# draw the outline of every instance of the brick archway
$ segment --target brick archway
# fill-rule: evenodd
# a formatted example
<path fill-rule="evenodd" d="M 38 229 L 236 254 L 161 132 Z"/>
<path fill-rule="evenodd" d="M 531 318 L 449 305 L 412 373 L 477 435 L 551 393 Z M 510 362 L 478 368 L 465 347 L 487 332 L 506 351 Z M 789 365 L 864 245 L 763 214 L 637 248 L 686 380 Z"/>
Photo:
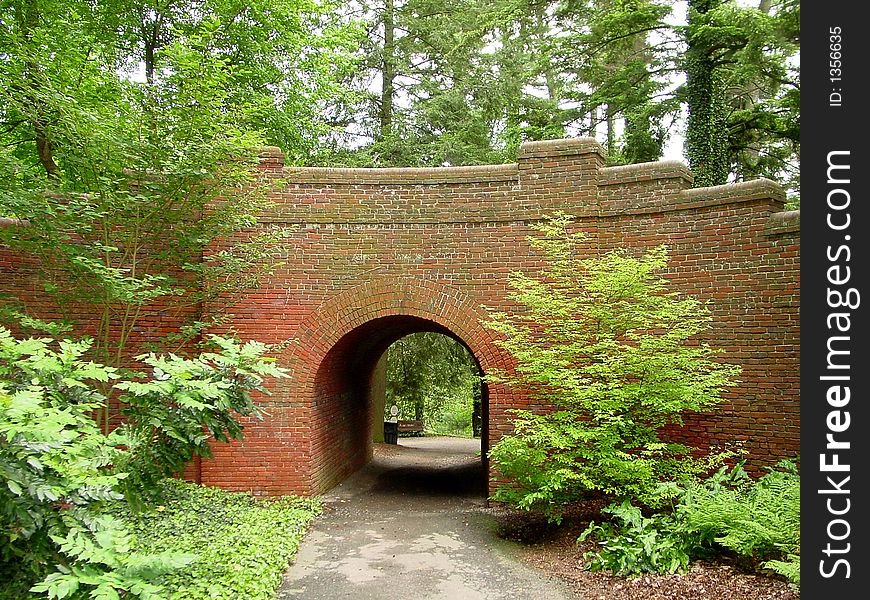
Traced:
<path fill-rule="evenodd" d="M 368 462 L 371 457 L 371 401 L 368 393 L 375 365 L 382 354 L 393 342 L 411 333 L 434 332 L 453 337 L 468 349 L 482 374 L 509 367 L 509 358 L 493 344 L 493 338 L 481 323 L 486 313 L 460 290 L 437 282 L 410 278 L 376 278 L 337 294 L 324 303 L 301 325 L 297 339 L 288 352 L 288 363 L 296 365 L 293 372 L 298 401 L 308 407 L 311 460 L 310 486 L 313 493 L 325 491 Z M 508 403 L 509 390 L 497 385 L 485 385 L 484 389 L 482 449 L 484 457 L 488 446 L 490 406 L 498 415 L 498 406 Z"/>
<path fill-rule="evenodd" d="M 426 279 L 378 277 L 344 290 L 325 301 L 301 323 L 295 336 L 296 342 L 289 352 L 289 356 L 304 358 L 301 367 L 294 368 L 294 376 L 300 389 L 309 389 L 313 382 L 314 372 L 320 365 L 316 357 L 323 357 L 344 337 L 360 326 L 377 319 L 396 316 L 408 316 L 430 321 L 464 343 L 485 372 L 492 368 L 506 368 L 510 361 L 493 343 L 493 337 L 481 323 L 486 317 L 483 307 L 475 303 L 460 289 Z"/>
<path fill-rule="evenodd" d="M 331 486 L 367 458 L 359 427 L 345 431 L 340 408 L 363 406 L 368 364 L 396 336 L 414 331 L 441 331 L 463 341 L 484 371 L 511 367 L 480 323 L 483 305 L 507 312 L 517 308 L 508 295 L 510 273 L 539 271 L 543 260 L 527 240 L 535 224 L 558 210 L 569 214 L 586 237 L 580 252 L 595 254 L 621 247 L 639 252 L 664 243 L 671 248 L 667 276 L 676 291 L 708 301 L 714 322 L 701 341 L 724 350 L 723 358 L 744 368 L 739 382 L 716 414 L 689 416 L 678 436 L 698 446 L 743 441 L 753 463 L 761 466 L 798 453 L 800 446 L 800 214 L 783 211 L 785 195 L 771 180 L 757 180 L 707 188 L 692 188 L 692 175 L 684 164 L 669 161 L 608 168 L 601 147 L 591 138 L 523 143 L 515 164 L 411 169 L 358 169 L 285 166 L 279 149 L 265 149 L 259 168 L 270 183 L 272 205 L 240 239 L 275 228 L 284 230 L 289 248 L 269 280 L 230 308 L 228 327 L 242 338 L 274 343 L 296 338 L 280 358 L 292 376 L 272 385 L 272 394 L 262 399 L 268 419 L 247 424 L 244 442 L 215 446 L 215 458 L 202 462 L 200 477 L 204 483 L 263 494 L 317 493 Z M 51 318 L 58 313 L 41 292 L 35 263 L 0 246 L 0 291 L 24 302 L 35 316 Z M 512 428 L 510 409 L 549 410 L 548 402 L 490 386 L 487 443 L 491 446 Z M 155 318 L 136 333 L 137 344 L 158 338 L 182 324 Z M 86 307 L 65 307 L 86 326 L 95 324 Z M 341 380 L 355 377 L 356 383 L 347 386 Z"/>
<path fill-rule="evenodd" d="M 266 494 L 293 492 L 316 495 L 331 488 L 371 460 L 371 400 L 368 394 L 376 361 L 393 342 L 413 332 L 436 332 L 455 338 L 470 352 L 482 374 L 511 367 L 510 358 L 493 343 L 493 335 L 482 325 L 486 312 L 461 289 L 423 278 L 401 277 L 375 277 L 331 295 L 298 324 L 279 362 L 290 370 L 290 378 L 274 383 L 271 395 L 260 399 L 269 416 L 263 421 L 247 421 L 244 441 L 214 446 L 214 457 L 201 462 L 196 473 L 189 472 L 203 483 Z M 505 409 L 516 404 L 513 391 L 500 384 L 484 385 L 482 449 L 483 461 L 493 435 L 506 425 Z M 260 315 L 259 327 L 268 321 L 268 315 Z"/>

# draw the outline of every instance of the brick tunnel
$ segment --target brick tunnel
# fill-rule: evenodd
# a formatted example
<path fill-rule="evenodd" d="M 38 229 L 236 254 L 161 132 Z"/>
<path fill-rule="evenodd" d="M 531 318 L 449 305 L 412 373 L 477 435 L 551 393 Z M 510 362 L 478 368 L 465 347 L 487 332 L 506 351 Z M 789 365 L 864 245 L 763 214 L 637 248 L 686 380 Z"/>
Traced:
<path fill-rule="evenodd" d="M 528 242 L 531 225 L 560 210 L 573 216 L 576 229 L 586 235 L 581 251 L 593 254 L 623 246 L 639 252 L 663 243 L 670 247 L 669 278 L 675 290 L 709 301 L 714 325 L 701 341 L 725 350 L 724 359 L 742 365 L 743 374 L 716 414 L 691 415 L 673 436 L 698 445 L 744 442 L 752 460 L 766 465 L 799 452 L 800 413 L 799 408 L 799 212 L 783 212 L 784 193 L 767 179 L 694 190 L 686 165 L 671 161 L 607 168 L 601 147 L 591 138 L 525 143 L 520 149 L 517 164 L 410 169 L 352 169 L 285 166 L 277 148 L 265 151 L 259 168 L 272 183 L 272 209 L 260 216 L 256 231 L 285 228 L 289 250 L 270 279 L 231 308 L 230 328 L 241 337 L 274 344 L 290 339 L 279 359 L 292 375 L 273 384 L 271 394 L 261 399 L 269 417 L 247 424 L 243 442 L 215 445 L 215 456 L 190 467 L 188 475 L 209 484 L 261 494 L 325 492 L 371 459 L 372 385 L 376 362 L 391 343 L 409 333 L 431 331 L 453 336 L 467 347 L 483 374 L 513 366 L 483 324 L 488 309 L 511 310 L 508 277 L 514 271 L 535 272 L 544 262 Z M 549 410 L 546 404 L 499 385 L 489 385 L 485 396 L 483 450 L 512 430 L 509 409 Z M 21 275 L 14 259 L 0 247 L 0 270 L 9 275 L 0 282 L 0 291 L 36 293 L 13 283 Z"/>

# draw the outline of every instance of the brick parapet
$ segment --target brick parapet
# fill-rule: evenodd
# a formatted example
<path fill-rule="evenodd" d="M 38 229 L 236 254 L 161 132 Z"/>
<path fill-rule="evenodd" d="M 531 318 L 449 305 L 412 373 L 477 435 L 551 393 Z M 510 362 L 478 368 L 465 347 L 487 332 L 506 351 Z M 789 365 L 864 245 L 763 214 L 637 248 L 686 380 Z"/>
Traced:
<path fill-rule="evenodd" d="M 799 449 L 799 213 L 783 211 L 784 194 L 773 182 L 762 180 L 693 190 L 691 174 L 683 164 L 671 161 L 607 168 L 599 144 L 585 139 L 525 143 L 519 150 L 517 164 L 416 169 L 340 169 L 286 166 L 279 148 L 264 148 L 259 169 L 273 182 L 272 206 L 255 229 L 227 243 L 264 229 L 287 225 L 287 251 L 268 278 L 234 307 L 227 327 L 242 337 L 273 343 L 296 339 L 279 358 L 293 377 L 274 383 L 272 394 L 261 399 L 270 416 L 265 422 L 250 422 L 244 442 L 215 445 L 215 458 L 203 461 L 198 476 L 206 483 L 271 495 L 289 491 L 319 494 L 370 457 L 366 437 L 372 426 L 365 393 L 366 370 L 392 340 L 413 331 L 435 331 L 455 335 L 472 351 L 484 373 L 513 366 L 481 323 L 485 306 L 501 311 L 518 308 L 508 299 L 511 272 L 535 273 L 544 266 L 544 258 L 527 242 L 534 223 L 559 209 L 577 217 L 575 228 L 587 234 L 581 252 L 595 253 L 621 247 L 637 251 L 667 243 L 672 259 L 666 274 L 678 291 L 708 301 L 715 320 L 703 340 L 725 350 L 724 359 L 743 365 L 740 387 L 730 390 L 722 413 L 691 416 L 686 427 L 672 435 L 693 443 L 721 443 L 744 439 L 754 460 L 778 459 Z M 487 445 L 511 431 L 511 409 L 548 410 L 546 403 L 493 383 L 487 395 Z M 26 264 L 0 247 L 0 288 L 12 286 L 23 297 L 36 298 L 40 292 Z"/>
<path fill-rule="evenodd" d="M 778 236 L 799 235 L 800 229 L 800 211 L 795 210 L 791 211 L 778 212 L 770 215 L 764 229 L 765 234 L 769 236 Z"/>

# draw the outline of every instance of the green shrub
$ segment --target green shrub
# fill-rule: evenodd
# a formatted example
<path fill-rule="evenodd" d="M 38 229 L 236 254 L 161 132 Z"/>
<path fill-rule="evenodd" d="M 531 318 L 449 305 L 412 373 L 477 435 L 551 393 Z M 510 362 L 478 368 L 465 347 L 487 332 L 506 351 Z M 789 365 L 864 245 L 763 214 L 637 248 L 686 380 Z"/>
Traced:
<path fill-rule="evenodd" d="M 800 554 L 787 554 L 784 560 L 769 560 L 764 563 L 764 566 L 778 573 L 784 577 L 792 584 L 795 589 L 800 589 Z"/>
<path fill-rule="evenodd" d="M 621 249 L 597 257 L 581 248 L 582 235 L 568 233 L 569 217 L 559 215 L 536 227 L 541 236 L 529 238 L 532 246 L 546 256 L 546 266 L 536 277 L 518 273 L 509 280 L 513 290 L 509 297 L 521 307 L 511 314 L 495 313 L 487 326 L 503 336 L 497 343 L 513 356 L 517 364 L 514 372 L 498 374 L 491 379 L 519 387 L 558 411 L 549 415 L 516 410 L 515 429 L 491 449 L 490 458 L 510 483 L 499 487 L 494 499 L 528 509 L 542 510 L 557 521 L 564 504 L 594 492 L 655 504 L 660 484 L 709 469 L 710 459 L 693 457 L 693 448 L 661 442 L 657 431 L 667 424 L 680 423 L 684 411 L 702 411 L 715 407 L 725 386 L 733 385 L 739 368 L 713 360 L 719 353 L 695 338 L 709 326 L 711 315 L 700 301 L 673 293 L 662 273 L 668 264 L 665 247 L 653 248 L 638 258 Z"/>
<path fill-rule="evenodd" d="M 216 350 L 188 359 L 173 355 L 144 355 L 136 358 L 152 368 L 151 376 L 115 383 L 115 388 L 126 392 L 121 398 L 125 423 L 116 431 L 130 450 L 116 466 L 130 474 L 122 482 L 122 489 L 130 502 L 136 502 L 144 492 L 160 489 L 156 484 L 165 477 L 178 474 L 194 456 L 211 457 L 210 440 L 225 441 L 242 438 L 242 426 L 238 419 L 240 415 L 262 418 L 262 413 L 251 398 L 251 391 L 266 392 L 262 384 L 265 377 L 286 377 L 285 371 L 274 364 L 274 360 L 263 356 L 267 349 L 264 344 L 253 342 L 241 343 L 217 336 L 208 336 Z"/>
<path fill-rule="evenodd" d="M 755 560 L 764 561 L 764 565 L 781 573 L 794 583 L 799 583 L 800 511 L 800 477 L 793 461 L 782 461 L 755 482 L 746 477 L 740 478 L 731 477 L 732 485 L 689 485 L 678 508 L 687 527 L 700 535 L 705 542 L 715 543 L 738 554 Z M 743 466 L 741 462 L 732 470 L 738 473 L 743 472 Z"/>
<path fill-rule="evenodd" d="M 587 554 L 589 570 L 609 569 L 622 576 L 646 572 L 672 572 L 686 569 L 690 559 L 728 550 L 754 561 L 784 576 L 797 587 L 800 581 L 800 479 L 793 461 L 783 461 L 758 480 L 752 480 L 743 468 L 743 461 L 730 469 L 724 467 L 702 482 L 687 482 L 678 492 L 676 505 L 672 511 L 644 517 L 639 509 L 627 501 L 609 506 L 603 511 L 613 515 L 613 521 L 600 524 L 591 523 L 581 536 L 579 542 L 593 536 L 600 542 L 601 550 Z"/>
<path fill-rule="evenodd" d="M 600 541 L 601 549 L 596 552 L 587 552 L 583 557 L 589 559 L 586 569 L 594 571 L 608 570 L 622 576 L 648 572 L 657 573 L 684 571 L 688 566 L 691 557 L 697 553 L 698 536 L 691 534 L 674 514 L 655 514 L 650 517 L 644 517 L 640 509 L 626 500 L 620 504 L 607 507 L 603 511 L 613 515 L 615 522 L 591 523 L 581 535 L 578 542 L 594 536 Z"/>
<path fill-rule="evenodd" d="M 138 514 L 120 506 L 117 513 L 121 516 L 133 534 L 139 552 L 197 554 L 198 560 L 167 575 L 159 580 L 173 600 L 272 600 L 282 577 L 312 519 L 319 513 L 320 506 L 317 500 L 289 496 L 270 500 L 174 480 L 167 480 L 161 485 L 164 504 Z"/>
<path fill-rule="evenodd" d="M 83 359 L 91 346 L 88 340 L 15 339 L 7 329 L 0 327 L 0 564 L 1 598 L 27 598 L 29 589 L 56 598 L 162 598 L 154 579 L 189 562 L 190 556 L 131 552 L 129 536 L 119 520 L 104 513 L 105 505 L 124 496 L 136 501 L 154 491 L 161 477 L 177 470 L 195 453 L 208 455 L 207 432 L 219 440 L 242 436 L 237 414 L 256 413 L 248 392 L 261 387 L 263 375 L 280 376 L 284 373 L 262 356 L 264 345 L 213 338 L 220 350 L 189 361 L 178 357 L 142 357 L 153 369 L 153 377 L 121 382 L 118 370 Z M 111 386 L 127 392 L 129 422 L 107 435 L 95 423 L 94 414 L 107 405 L 96 384 Z"/>
<path fill-rule="evenodd" d="M 184 556 L 148 555 L 129 551 L 129 537 L 119 521 L 102 513 L 104 504 L 120 497 L 116 489 L 127 474 L 108 469 L 123 452 L 114 447 L 114 438 L 103 435 L 93 419 L 93 411 L 102 406 L 105 399 L 84 382 L 110 380 L 118 376 L 113 369 L 80 359 L 89 346 L 86 342 L 62 342 L 53 350 L 48 339 L 15 340 L 7 329 L 0 328 L 0 531 L 0 598 L 29 598 L 28 590 L 47 593 L 50 598 L 117 598 L 119 593 L 130 592 L 130 597 L 157 598 L 160 588 L 150 583 L 157 575 L 188 562 Z"/>

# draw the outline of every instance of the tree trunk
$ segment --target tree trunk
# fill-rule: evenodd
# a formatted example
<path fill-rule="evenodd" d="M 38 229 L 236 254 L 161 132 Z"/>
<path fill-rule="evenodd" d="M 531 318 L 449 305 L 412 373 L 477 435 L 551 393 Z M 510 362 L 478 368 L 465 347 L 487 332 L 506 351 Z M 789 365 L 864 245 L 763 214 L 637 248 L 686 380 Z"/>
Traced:
<path fill-rule="evenodd" d="M 686 135 L 686 152 L 696 187 L 714 186 L 726 183 L 730 170 L 725 90 L 709 48 L 694 39 L 692 34 L 702 16 L 720 4 L 722 0 L 690 0 L 687 48 L 685 58 L 687 80 L 686 85 L 688 112 Z"/>
<path fill-rule="evenodd" d="M 382 69 L 382 87 L 379 116 L 380 125 L 379 140 L 385 140 L 392 134 L 394 97 L 395 93 L 394 82 L 396 76 L 395 53 L 395 9 L 394 0 L 385 0 L 384 12 L 382 20 L 384 27 L 384 39 Z"/>
<path fill-rule="evenodd" d="M 37 97 L 36 92 L 41 86 L 38 76 L 40 65 L 32 61 L 27 61 L 25 68 L 25 79 L 31 91 L 30 96 L 30 102 L 34 111 L 30 118 L 30 123 L 33 128 L 38 158 L 49 177 L 54 178 L 59 175 L 59 169 L 54 160 L 53 154 L 54 148 L 48 133 L 49 120 L 45 106 Z M 26 4 L 21 7 L 17 17 L 24 40 L 29 43 L 32 39 L 34 31 L 39 27 L 40 15 L 38 0 L 26 0 Z"/>

